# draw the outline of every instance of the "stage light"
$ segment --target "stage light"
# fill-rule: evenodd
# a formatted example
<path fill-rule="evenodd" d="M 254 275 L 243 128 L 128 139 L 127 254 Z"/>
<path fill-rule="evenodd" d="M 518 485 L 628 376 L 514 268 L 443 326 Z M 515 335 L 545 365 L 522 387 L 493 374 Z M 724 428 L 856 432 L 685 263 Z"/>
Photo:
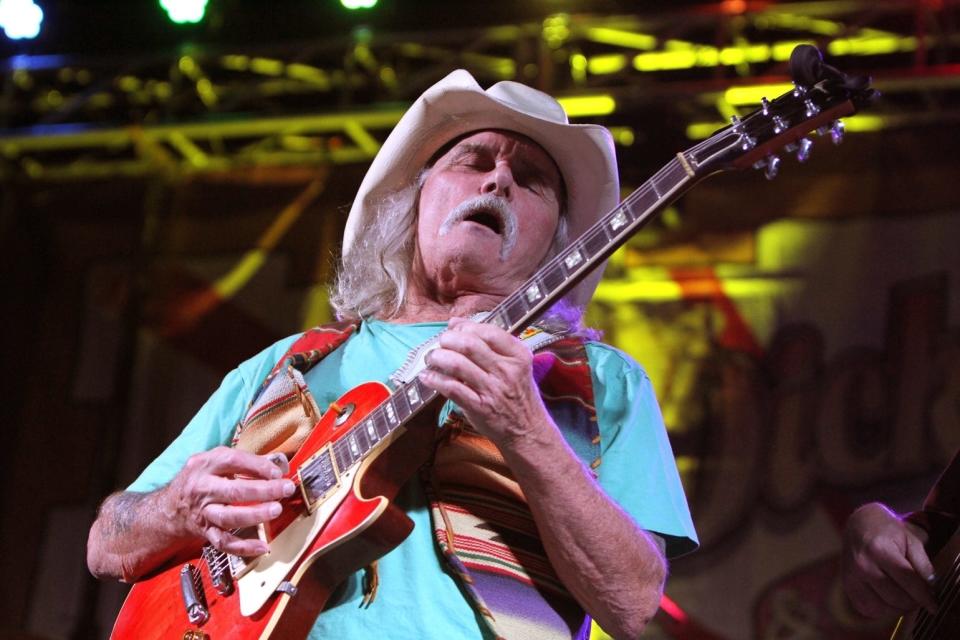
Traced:
<path fill-rule="evenodd" d="M 341 5 L 350 10 L 367 9 L 373 8 L 377 4 L 377 0 L 341 0 Z"/>
<path fill-rule="evenodd" d="M 0 25 L 9 39 L 33 39 L 39 34 L 41 23 L 43 19 L 43 10 L 31 0 L 0 0 Z"/>
<path fill-rule="evenodd" d="M 208 0 L 160 0 L 160 5 L 167 13 L 172 22 L 179 24 L 190 23 L 198 23 L 203 19 L 205 12 Z"/>
<path fill-rule="evenodd" d="M 616 102 L 612 96 L 603 94 L 599 95 L 564 97 L 557 99 L 569 117 L 583 117 L 608 115 L 615 112 L 616 108 Z"/>

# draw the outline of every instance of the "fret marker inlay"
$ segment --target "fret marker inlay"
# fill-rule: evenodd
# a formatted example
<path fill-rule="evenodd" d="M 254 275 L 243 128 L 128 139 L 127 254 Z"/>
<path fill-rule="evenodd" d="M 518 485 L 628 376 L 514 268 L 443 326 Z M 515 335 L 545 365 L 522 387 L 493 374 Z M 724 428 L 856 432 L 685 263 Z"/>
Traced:
<path fill-rule="evenodd" d="M 626 225 L 628 221 L 626 216 L 624 212 L 621 210 L 611 219 L 610 228 L 615 231 Z"/>
<path fill-rule="evenodd" d="M 539 286 L 534 284 L 527 288 L 526 293 L 527 298 L 531 302 L 535 302 L 540 299 L 542 295 Z"/>
<path fill-rule="evenodd" d="M 573 269 L 582 262 L 582 256 L 579 250 L 575 250 L 566 257 L 564 261 L 568 269 Z"/>

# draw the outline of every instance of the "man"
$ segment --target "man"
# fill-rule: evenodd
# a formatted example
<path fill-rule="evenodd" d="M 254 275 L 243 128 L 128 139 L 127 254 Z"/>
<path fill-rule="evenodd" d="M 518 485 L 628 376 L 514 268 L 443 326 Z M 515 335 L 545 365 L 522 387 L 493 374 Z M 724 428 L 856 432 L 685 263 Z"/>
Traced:
<path fill-rule="evenodd" d="M 318 618 L 310 637 L 470 638 L 505 637 L 567 638 L 588 633 L 584 612 L 615 638 L 636 638 L 658 608 L 667 569 L 665 556 L 693 550 L 696 538 L 648 377 L 622 353 L 587 339 L 579 318 L 600 277 L 599 271 L 574 287 L 545 323 L 551 332 L 530 332 L 552 343 L 534 357 L 536 345 L 516 339 L 500 328 L 465 318 L 490 310 L 619 201 L 615 154 L 609 133 L 600 126 L 568 124 L 561 106 L 547 95 L 511 81 L 482 90 L 466 71 L 456 71 L 426 91 L 405 114 L 372 163 L 351 210 L 345 232 L 342 267 L 331 300 L 340 317 L 353 323 L 335 349 L 303 373 L 287 368 L 299 390 L 310 388 L 304 411 L 329 406 L 346 390 L 368 379 L 387 381 L 418 345 L 440 334 L 439 343 L 423 357 L 424 369 L 402 368 L 450 400 L 440 415 L 446 431 L 425 471 L 405 484 L 396 501 L 416 525 L 411 535 L 372 569 L 347 579 Z M 88 563 L 93 574 L 133 581 L 203 541 L 232 554 L 254 556 L 268 551 L 263 542 L 238 538 L 229 530 L 271 520 L 281 511 L 278 501 L 295 490 L 270 457 L 241 450 L 291 452 L 296 448 L 258 428 L 261 384 L 296 338 L 292 336 L 237 367 L 174 443 L 127 490 L 107 498 L 89 536 Z M 236 449 L 223 448 L 240 425 Z M 267 385 L 287 384 L 281 371 Z"/>
<path fill-rule="evenodd" d="M 882 504 L 872 503 L 859 508 L 849 518 L 845 529 L 843 551 L 843 582 L 845 590 L 856 610 L 868 617 L 891 616 L 922 608 L 934 613 L 938 608 L 933 589 L 935 571 L 930 561 L 955 533 L 960 525 L 960 451 L 936 482 L 921 510 L 901 517 Z"/>

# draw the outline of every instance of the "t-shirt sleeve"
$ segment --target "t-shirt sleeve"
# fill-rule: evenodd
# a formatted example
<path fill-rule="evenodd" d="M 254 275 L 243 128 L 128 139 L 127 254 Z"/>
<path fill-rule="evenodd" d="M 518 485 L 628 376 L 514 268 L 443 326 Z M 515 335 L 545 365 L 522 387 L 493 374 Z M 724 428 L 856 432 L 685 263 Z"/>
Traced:
<path fill-rule="evenodd" d="M 227 374 L 217 389 L 190 421 L 178 437 L 156 458 L 146 468 L 126 490 L 138 492 L 150 492 L 168 483 L 184 465 L 191 455 L 230 443 L 236 427 L 254 394 L 273 367 L 298 336 L 294 335 L 278 342 L 243 363 Z"/>
<path fill-rule="evenodd" d="M 641 527 L 665 538 L 667 557 L 674 557 L 695 550 L 698 542 L 672 450 L 650 379 L 639 365 L 625 354 L 611 347 L 597 343 L 588 343 L 587 347 L 593 378 L 595 401 L 599 425 L 601 454 L 598 470 L 600 485 Z"/>

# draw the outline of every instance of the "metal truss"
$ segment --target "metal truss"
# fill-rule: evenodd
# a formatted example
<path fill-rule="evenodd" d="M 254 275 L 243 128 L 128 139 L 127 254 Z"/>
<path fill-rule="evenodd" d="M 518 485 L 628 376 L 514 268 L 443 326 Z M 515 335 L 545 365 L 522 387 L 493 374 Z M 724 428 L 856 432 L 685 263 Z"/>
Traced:
<path fill-rule="evenodd" d="M 670 124 L 689 137 L 701 137 L 788 80 L 788 54 L 797 43 L 814 42 L 843 70 L 870 73 L 886 99 L 852 131 L 957 121 L 960 87 L 960 11 L 957 0 L 860 0 L 777 4 L 739 0 L 726 1 L 636 15 L 612 15 L 595 12 L 545 15 L 542 20 L 496 26 L 403 33 L 374 33 L 364 29 L 336 39 L 240 51 L 189 50 L 134 59 L 86 59 L 48 56 L 11 58 L 4 63 L 0 101 L 0 175 L 5 179 L 72 179 L 99 176 L 221 171 L 250 166 L 362 162 L 371 158 L 408 103 L 425 88 L 455 67 L 470 69 L 484 85 L 503 79 L 521 80 L 561 97 L 571 116 L 605 122 L 623 145 L 633 142 L 633 130 L 667 108 L 676 115 Z"/>

